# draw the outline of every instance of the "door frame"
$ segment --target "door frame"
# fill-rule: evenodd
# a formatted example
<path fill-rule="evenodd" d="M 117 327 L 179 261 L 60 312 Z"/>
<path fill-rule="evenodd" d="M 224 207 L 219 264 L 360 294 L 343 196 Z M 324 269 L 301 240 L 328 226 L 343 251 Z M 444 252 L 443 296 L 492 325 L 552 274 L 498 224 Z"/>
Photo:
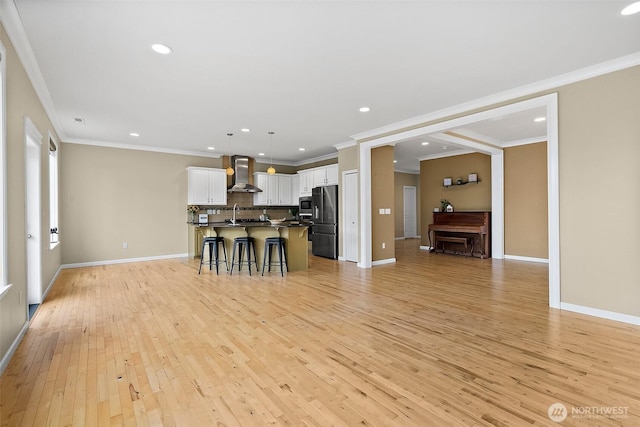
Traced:
<path fill-rule="evenodd" d="M 41 158 L 42 150 L 42 136 L 29 117 L 24 117 L 25 171 L 25 242 L 26 270 L 27 314 L 29 304 L 41 304 L 43 292 L 42 281 L 42 240 L 43 236 L 42 229 L 42 162 Z M 28 238 L 29 233 L 35 238 Z"/>
<path fill-rule="evenodd" d="M 416 186 L 403 186 L 403 234 L 404 238 L 414 238 L 418 237 L 417 222 L 417 190 Z M 407 236 L 406 219 L 406 213 L 407 209 L 406 206 L 407 194 L 407 190 L 412 190 L 413 196 L 413 202 L 414 210 L 413 214 L 415 219 L 414 222 L 415 226 L 414 229 L 414 234 L 411 236 Z"/>
<path fill-rule="evenodd" d="M 353 169 L 342 172 L 341 201 L 342 210 L 341 229 L 341 233 L 343 237 L 340 240 L 342 251 L 342 255 L 341 260 L 353 262 L 358 262 L 359 258 L 359 248 L 356 246 L 356 255 L 355 260 L 347 258 L 347 250 L 346 246 L 347 236 L 346 230 L 347 228 L 346 207 L 350 200 L 358 200 L 358 169 Z M 347 177 L 350 175 L 355 175 L 355 190 L 356 194 L 353 196 L 347 193 Z M 357 203 L 355 203 L 356 209 L 359 207 Z M 358 220 L 359 216 L 357 211 L 356 217 Z M 358 241 L 358 236 L 355 237 Z"/>
<path fill-rule="evenodd" d="M 479 121 L 489 119 L 538 107 L 546 107 L 546 123 L 548 191 L 549 281 L 549 307 L 560 308 L 560 238 L 559 215 L 559 168 L 558 145 L 558 93 L 553 93 L 459 117 L 381 137 L 365 134 L 355 135 L 353 139 L 366 140 L 359 145 L 360 195 L 360 207 L 371 207 L 371 150 L 376 147 L 386 145 L 394 145 L 402 141 L 431 133 L 444 131 Z M 461 140 L 459 144 L 478 152 L 491 155 L 492 193 L 492 258 L 504 259 L 504 176 L 502 148 Z M 364 268 L 372 268 L 372 221 L 370 208 L 362 208 L 360 212 L 360 261 L 357 265 Z M 423 123 L 442 119 L 448 115 L 438 116 L 437 112 L 435 117 L 423 118 Z M 481 104 L 476 108 L 484 108 Z M 483 106 L 488 108 L 491 104 Z"/>

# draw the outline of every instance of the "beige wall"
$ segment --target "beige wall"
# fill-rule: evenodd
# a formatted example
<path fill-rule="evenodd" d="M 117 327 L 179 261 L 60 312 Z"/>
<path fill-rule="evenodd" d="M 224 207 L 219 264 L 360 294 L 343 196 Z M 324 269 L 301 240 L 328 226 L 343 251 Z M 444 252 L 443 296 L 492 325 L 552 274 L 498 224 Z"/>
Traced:
<path fill-rule="evenodd" d="M 65 156 L 61 166 L 61 214 L 65 243 L 62 255 L 62 263 L 68 264 L 187 253 L 187 171 L 186 166 L 218 167 L 221 160 L 199 157 L 73 144 L 65 144 Z M 123 242 L 128 243 L 128 249 L 123 249 Z"/>
<path fill-rule="evenodd" d="M 420 174 L 414 174 L 395 172 L 394 175 L 394 193 L 395 197 L 394 208 L 394 234 L 396 238 L 400 238 L 404 237 L 404 186 L 411 186 L 416 187 L 416 233 L 419 237 L 421 233 L 420 185 Z"/>
<path fill-rule="evenodd" d="M 308 163 L 297 167 L 296 169 L 299 171 L 307 169 L 335 164 L 339 162 L 338 158 L 331 158 L 325 160 Z"/>
<path fill-rule="evenodd" d="M 421 242 L 423 246 L 429 246 L 428 235 L 426 228 L 433 222 L 433 209 L 441 206 L 440 199 L 446 199 L 451 203 L 456 211 L 491 211 L 491 160 L 490 156 L 478 153 L 475 153 L 421 161 L 420 166 L 421 206 Z M 443 187 L 443 179 L 449 177 L 455 182 L 459 177 L 466 181 L 469 173 L 476 173 L 479 181 L 476 185 L 471 183 L 460 186 Z"/>
<path fill-rule="evenodd" d="M 640 316 L 640 217 L 640 168 L 637 163 L 640 157 L 640 65 L 620 71 L 566 86 L 559 90 L 559 147 L 561 298 L 564 302 L 636 316 Z"/>
<path fill-rule="evenodd" d="M 394 150 L 392 146 L 383 146 L 371 150 L 371 171 L 372 199 L 371 203 L 372 215 L 372 261 L 386 260 L 395 258 L 394 218 L 395 214 L 394 193 L 394 170 L 393 166 Z M 383 215 L 379 214 L 379 208 L 390 209 L 392 213 Z M 381 248 L 384 242 L 385 248 Z"/>
<path fill-rule="evenodd" d="M 504 150 L 504 240 L 505 254 L 509 255 L 548 259 L 548 212 L 547 169 L 547 142 L 538 143 L 508 148 Z"/>
<path fill-rule="evenodd" d="M 0 359 L 4 358 L 27 320 L 26 252 L 25 199 L 25 147 L 24 118 L 29 117 L 42 136 L 41 165 L 41 205 L 43 210 L 41 231 L 42 293 L 48 289 L 60 266 L 61 251 L 64 241 L 53 249 L 49 248 L 49 186 L 48 139 L 49 131 L 58 140 L 51 124 L 3 27 L 0 25 L 0 40 L 6 50 L 6 133 L 7 199 L 8 279 L 13 286 L 0 302 Z M 65 155 L 64 149 L 60 147 L 59 156 L 62 160 Z"/>

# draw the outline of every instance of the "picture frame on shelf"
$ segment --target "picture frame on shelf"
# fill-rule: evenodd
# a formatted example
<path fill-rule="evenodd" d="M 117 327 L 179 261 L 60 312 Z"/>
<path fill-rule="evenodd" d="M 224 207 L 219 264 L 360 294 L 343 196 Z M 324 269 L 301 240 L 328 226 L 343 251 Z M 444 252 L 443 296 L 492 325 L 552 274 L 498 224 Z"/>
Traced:
<path fill-rule="evenodd" d="M 478 178 L 477 173 L 470 173 L 468 176 L 468 182 L 472 182 L 476 183 L 478 182 Z"/>
<path fill-rule="evenodd" d="M 444 178 L 443 185 L 446 186 L 451 186 L 452 184 L 452 178 Z"/>

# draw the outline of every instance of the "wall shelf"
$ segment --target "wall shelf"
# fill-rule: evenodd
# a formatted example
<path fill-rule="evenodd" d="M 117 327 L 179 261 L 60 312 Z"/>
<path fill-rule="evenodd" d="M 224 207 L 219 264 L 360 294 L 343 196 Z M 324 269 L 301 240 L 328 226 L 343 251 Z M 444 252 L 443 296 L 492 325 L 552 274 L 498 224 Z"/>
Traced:
<path fill-rule="evenodd" d="M 480 180 L 471 182 L 468 181 L 460 183 L 453 183 L 450 185 L 444 185 L 442 186 L 446 188 L 450 187 L 461 186 L 469 184 L 477 184 L 481 181 Z"/>

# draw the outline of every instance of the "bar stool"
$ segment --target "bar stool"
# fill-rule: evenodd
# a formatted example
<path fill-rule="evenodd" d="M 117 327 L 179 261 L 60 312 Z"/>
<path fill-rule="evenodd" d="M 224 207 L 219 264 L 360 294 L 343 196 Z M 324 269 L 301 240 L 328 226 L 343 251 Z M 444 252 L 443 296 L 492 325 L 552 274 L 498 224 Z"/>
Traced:
<path fill-rule="evenodd" d="M 258 270 L 255 247 L 255 238 L 248 236 L 244 237 L 238 237 L 234 238 L 234 243 L 232 253 L 232 260 L 230 274 L 234 274 L 233 273 L 234 264 L 238 266 L 238 271 L 240 271 L 242 264 L 247 264 L 249 271 L 250 276 L 251 274 L 251 263 L 255 264 L 256 270 Z M 243 253 L 245 246 L 247 253 L 247 261 L 243 261 Z M 236 251 L 237 247 L 239 250 L 238 257 L 238 261 L 236 261 Z M 253 250 L 253 260 L 252 262 L 251 255 L 251 250 Z"/>
<path fill-rule="evenodd" d="M 272 249 L 275 245 L 277 251 L 279 260 L 278 261 L 280 267 L 281 275 L 284 276 L 283 265 L 283 259 L 284 261 L 284 265 L 287 269 L 288 273 L 288 266 L 286 257 L 285 246 L 285 239 L 281 237 L 269 237 L 265 239 L 265 248 L 262 269 L 262 276 L 264 276 L 265 266 L 268 265 L 268 271 L 271 272 L 272 260 Z M 268 255 L 268 263 L 267 260 L 267 253 Z"/>
<path fill-rule="evenodd" d="M 204 237 L 203 240 L 201 254 L 201 260 L 198 273 L 199 275 L 203 264 L 209 264 L 210 270 L 212 270 L 212 265 L 216 265 L 216 274 L 219 274 L 219 264 L 223 262 L 227 271 L 229 270 L 227 258 L 226 249 L 223 237 L 215 236 L 210 237 Z M 206 263 L 204 259 L 205 246 L 208 245 L 209 251 L 209 259 Z M 219 246 L 221 243 L 223 251 L 224 257 L 224 262 L 219 258 Z"/>

